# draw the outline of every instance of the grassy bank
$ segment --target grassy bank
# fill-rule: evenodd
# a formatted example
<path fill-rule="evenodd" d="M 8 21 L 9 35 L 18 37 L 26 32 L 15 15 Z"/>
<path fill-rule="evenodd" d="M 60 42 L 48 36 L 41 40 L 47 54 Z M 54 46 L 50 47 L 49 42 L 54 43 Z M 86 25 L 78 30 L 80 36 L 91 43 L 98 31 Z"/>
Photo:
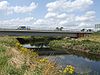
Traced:
<path fill-rule="evenodd" d="M 54 62 L 50 62 L 48 59 L 44 58 L 40 58 L 37 53 L 30 50 L 22 47 L 22 45 L 20 45 L 16 39 L 16 37 L 10 37 L 6 36 L 4 37 L 0 37 L 0 75 L 66 75 L 66 73 L 69 74 L 73 74 L 74 72 L 74 67 L 72 66 L 68 66 L 64 69 L 60 67 L 55 63 Z"/>
<path fill-rule="evenodd" d="M 54 40 L 49 43 L 49 46 L 54 49 L 56 50 L 60 50 L 62 49 L 66 50 L 64 49 L 69 50 L 74 50 L 86 52 L 91 53 L 100 54 L 100 35 L 98 34 L 92 34 L 91 36 L 77 39 L 68 39 L 58 40 Z"/>

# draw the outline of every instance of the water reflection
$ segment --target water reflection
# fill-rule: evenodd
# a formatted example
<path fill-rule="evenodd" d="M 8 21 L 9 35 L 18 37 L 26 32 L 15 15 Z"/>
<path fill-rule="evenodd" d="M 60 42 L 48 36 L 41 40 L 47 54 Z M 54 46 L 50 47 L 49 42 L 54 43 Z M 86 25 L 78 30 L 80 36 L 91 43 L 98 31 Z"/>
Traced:
<path fill-rule="evenodd" d="M 93 61 L 94 60 L 94 61 L 100 61 L 100 55 L 96 55 L 96 54 L 90 54 L 91 53 L 81 52 L 81 51 L 74 51 L 74 50 L 53 50 L 53 51 L 56 51 L 54 52 L 55 54 L 60 51 L 61 53 L 65 54 L 65 53 L 70 55 L 75 55 L 79 57 L 81 57 L 88 60 L 89 59 L 89 62 L 91 60 Z M 46 53 L 50 55 L 52 55 L 52 54 L 50 54 L 50 52 L 49 51 L 52 51 L 52 50 L 49 48 L 49 46 L 46 46 L 46 45 L 42 45 L 42 47 L 40 46 L 33 45 L 32 47 L 31 44 L 23 44 L 23 47 L 25 47 L 25 48 L 35 49 L 38 50 L 38 54 L 40 52 L 41 55 L 41 51 L 46 51 L 46 52 L 43 52 L 44 54 Z M 64 51 L 64 53 L 62 52 L 61 51 Z M 48 52 L 47 51 L 48 51 Z M 52 53 L 52 52 L 51 52 Z M 43 55 L 43 54 L 42 54 Z M 88 59 L 87 58 L 88 58 Z"/>
<path fill-rule="evenodd" d="M 50 56 L 45 58 L 47 58 L 51 61 L 54 61 L 58 64 L 63 66 L 61 67 L 66 67 L 66 65 L 73 65 L 75 68 L 75 72 L 77 73 L 84 74 L 85 73 L 86 74 L 87 73 L 91 75 L 93 74 L 91 73 L 95 71 L 99 73 L 100 73 L 99 70 L 100 70 L 100 66 L 96 66 L 99 65 L 100 65 L 100 61 L 98 61 L 98 62 L 87 59 L 88 58 L 85 59 L 81 57 L 79 57 L 75 55 L 59 55 L 61 56 L 57 55 L 59 56 Z"/>
<path fill-rule="evenodd" d="M 24 44 L 23 47 L 28 48 L 49 48 L 49 46 L 43 45 L 41 46 L 43 47 L 39 46 L 27 44 Z"/>

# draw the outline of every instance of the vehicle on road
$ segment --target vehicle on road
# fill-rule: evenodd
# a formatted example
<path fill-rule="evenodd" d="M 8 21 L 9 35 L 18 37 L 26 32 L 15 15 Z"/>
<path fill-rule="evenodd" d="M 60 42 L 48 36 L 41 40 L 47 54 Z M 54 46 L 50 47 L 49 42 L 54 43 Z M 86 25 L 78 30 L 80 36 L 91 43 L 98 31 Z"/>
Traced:
<path fill-rule="evenodd" d="M 20 26 L 16 29 L 19 30 L 31 30 L 30 27 L 26 26 Z"/>

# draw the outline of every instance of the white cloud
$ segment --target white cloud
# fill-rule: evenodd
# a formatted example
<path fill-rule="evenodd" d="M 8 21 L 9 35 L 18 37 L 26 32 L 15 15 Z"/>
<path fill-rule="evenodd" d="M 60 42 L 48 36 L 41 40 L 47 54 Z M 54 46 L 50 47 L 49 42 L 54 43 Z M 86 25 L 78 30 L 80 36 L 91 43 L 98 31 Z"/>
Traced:
<path fill-rule="evenodd" d="M 0 10 L 4 10 L 7 9 L 7 8 L 9 4 L 7 1 L 1 1 L 0 4 Z"/>
<path fill-rule="evenodd" d="M 35 3 L 32 2 L 29 6 L 22 6 L 24 7 L 19 6 L 13 7 L 15 13 L 26 13 L 31 12 L 37 7 Z"/>
<path fill-rule="evenodd" d="M 77 27 L 76 25 L 76 29 L 77 29 L 88 28 L 86 29 L 90 28 L 92 29 L 93 27 L 94 29 L 94 25 L 93 24 L 81 22 Z"/>
<path fill-rule="evenodd" d="M 45 24 L 47 22 L 43 19 L 38 19 L 34 24 L 38 25 Z"/>
<path fill-rule="evenodd" d="M 84 15 L 80 16 L 78 16 L 78 15 L 73 13 L 71 14 L 64 13 L 60 14 L 54 13 L 47 13 L 44 19 L 40 19 L 35 22 L 34 24 L 38 26 L 42 26 L 45 27 L 43 26 L 54 29 L 57 27 L 61 27 L 62 26 L 67 29 L 75 29 L 87 27 L 91 27 L 93 25 L 89 24 L 89 23 L 93 21 L 94 21 L 95 17 L 95 12 L 93 11 L 87 11 Z"/>
<path fill-rule="evenodd" d="M 93 21 L 95 17 L 95 12 L 93 11 L 90 11 L 86 12 L 86 14 L 82 16 L 76 16 L 76 21 L 86 22 L 89 21 Z"/>
<path fill-rule="evenodd" d="M 61 18 L 62 19 L 67 17 L 67 14 L 65 13 L 58 15 L 57 18 Z"/>
<path fill-rule="evenodd" d="M 91 24 L 88 24 L 93 21 L 94 21 L 95 17 L 95 11 L 91 11 L 87 9 L 91 6 L 90 5 L 94 4 L 93 3 L 93 0 L 56 0 L 56 1 L 48 3 L 46 6 L 48 10 L 47 10 L 48 12 L 45 16 L 44 22 L 45 20 L 47 24 L 47 20 L 49 23 L 49 25 L 51 25 L 55 27 L 60 26 L 62 26 L 68 28 L 74 28 L 72 29 L 76 28 L 83 27 L 91 26 Z M 80 13 L 84 13 L 80 15 L 82 16 L 80 16 L 78 13 L 78 12 Z M 53 22 L 54 23 L 51 23 L 51 19 Z M 53 24 L 55 25 L 52 25 Z"/>
<path fill-rule="evenodd" d="M 36 20 L 32 17 L 28 17 L 24 18 L 19 18 L 7 20 L 0 20 L 0 27 L 6 28 L 5 27 L 13 28 L 14 26 L 17 27 L 21 25 L 33 25 L 33 24 L 35 21 Z"/>
<path fill-rule="evenodd" d="M 93 1 L 91 0 L 73 0 L 75 1 L 67 0 L 57 0 L 54 2 L 48 3 L 46 6 L 48 7 L 48 11 L 52 11 L 50 12 L 55 11 L 61 11 L 72 12 L 76 10 L 82 10 L 87 8 L 88 7 L 92 4 L 93 4 Z"/>
<path fill-rule="evenodd" d="M 31 13 L 37 6 L 37 4 L 33 2 L 28 6 L 10 6 L 10 3 L 6 1 L 1 1 L 0 4 L 0 10 L 4 11 L 8 14 L 17 13 Z"/>
<path fill-rule="evenodd" d="M 46 14 L 45 17 L 46 18 L 52 18 L 57 16 L 59 14 L 56 13 L 50 12 Z"/>
<path fill-rule="evenodd" d="M 33 17 L 29 17 L 22 19 L 19 18 L 15 19 L 0 21 L 0 24 L 3 25 L 16 25 L 14 26 L 23 25 L 33 25 L 35 27 L 41 27 L 52 28 L 54 29 L 59 26 L 59 27 L 62 26 L 65 28 L 70 29 L 77 29 L 79 28 L 90 27 L 94 25 L 91 25 L 91 22 L 93 22 L 95 18 L 95 13 L 96 13 L 95 11 L 91 11 L 87 8 L 91 7 L 89 6 L 93 4 L 93 0 L 56 0 L 53 2 L 51 2 L 46 5 L 47 9 L 47 13 L 45 14 L 44 18 L 35 20 L 34 19 Z M 10 4 L 6 1 L 1 1 L 0 4 L 1 2 L 0 6 L 0 10 L 8 11 L 7 12 L 7 14 L 16 13 L 29 13 L 33 11 L 37 6 L 33 1 L 29 6 L 10 6 Z M 77 14 L 80 13 L 82 14 Z"/>
<path fill-rule="evenodd" d="M 67 24 L 69 22 L 66 20 L 61 21 L 59 24 L 62 25 Z"/>

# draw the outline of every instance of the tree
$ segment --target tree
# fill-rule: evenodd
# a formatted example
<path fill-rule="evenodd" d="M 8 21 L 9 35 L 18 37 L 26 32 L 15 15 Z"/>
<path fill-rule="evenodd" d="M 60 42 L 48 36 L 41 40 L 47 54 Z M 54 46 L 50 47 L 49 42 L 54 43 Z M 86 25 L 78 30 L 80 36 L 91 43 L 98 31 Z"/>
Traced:
<path fill-rule="evenodd" d="M 80 30 L 83 32 L 86 30 L 84 29 Z"/>
<path fill-rule="evenodd" d="M 57 30 L 59 31 L 59 28 L 57 26 L 56 29 Z"/>
<path fill-rule="evenodd" d="M 59 30 L 62 31 L 63 27 L 60 27 Z"/>
<path fill-rule="evenodd" d="M 92 30 L 93 29 L 88 29 L 87 32 L 91 32 Z"/>
<path fill-rule="evenodd" d="M 63 27 L 56 27 L 56 30 L 61 31 L 62 31 Z"/>

